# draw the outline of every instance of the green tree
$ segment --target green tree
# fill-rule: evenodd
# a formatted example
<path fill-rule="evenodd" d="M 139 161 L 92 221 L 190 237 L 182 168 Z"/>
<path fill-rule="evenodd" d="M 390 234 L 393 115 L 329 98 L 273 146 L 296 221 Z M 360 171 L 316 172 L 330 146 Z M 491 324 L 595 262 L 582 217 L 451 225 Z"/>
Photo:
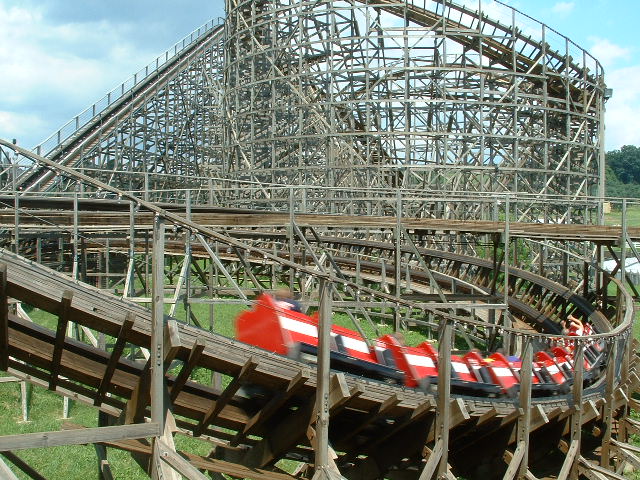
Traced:
<path fill-rule="evenodd" d="M 614 150 L 606 154 L 606 166 L 610 168 L 621 183 L 626 184 L 640 184 L 640 148 L 630 145 L 625 145 L 619 150 Z"/>

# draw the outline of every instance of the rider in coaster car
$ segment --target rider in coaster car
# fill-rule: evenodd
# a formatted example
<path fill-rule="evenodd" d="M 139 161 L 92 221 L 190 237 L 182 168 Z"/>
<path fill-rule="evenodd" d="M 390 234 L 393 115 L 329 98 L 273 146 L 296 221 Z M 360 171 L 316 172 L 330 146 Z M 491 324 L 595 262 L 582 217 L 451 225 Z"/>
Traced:
<path fill-rule="evenodd" d="M 276 305 L 281 308 L 298 312 L 302 312 L 302 308 L 300 302 L 294 299 L 292 291 L 286 287 L 282 287 L 275 291 L 273 295 L 275 300 Z"/>

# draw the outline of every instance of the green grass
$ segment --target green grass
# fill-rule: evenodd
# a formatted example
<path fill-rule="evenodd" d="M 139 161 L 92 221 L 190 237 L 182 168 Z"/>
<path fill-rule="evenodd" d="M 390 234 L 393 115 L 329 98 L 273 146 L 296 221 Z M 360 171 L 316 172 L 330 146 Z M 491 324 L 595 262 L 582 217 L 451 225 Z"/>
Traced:
<path fill-rule="evenodd" d="M 640 205 L 627 205 L 626 217 L 627 227 L 640 227 Z M 621 225 L 622 221 L 622 212 L 620 208 L 613 208 L 610 213 L 605 214 L 605 225 Z"/>

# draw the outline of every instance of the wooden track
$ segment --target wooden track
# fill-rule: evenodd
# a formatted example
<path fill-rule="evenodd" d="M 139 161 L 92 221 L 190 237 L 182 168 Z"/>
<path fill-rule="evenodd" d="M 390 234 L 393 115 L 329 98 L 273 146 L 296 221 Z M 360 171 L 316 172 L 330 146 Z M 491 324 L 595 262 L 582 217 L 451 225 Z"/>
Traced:
<path fill-rule="evenodd" d="M 613 245 L 620 241 L 621 226 L 532 223 L 511 222 L 509 226 L 510 236 L 520 238 L 589 242 Z M 289 213 L 281 213 L 235 209 L 225 209 L 210 207 L 193 208 L 191 219 L 198 224 L 209 227 L 258 227 L 287 225 L 291 219 Z M 23 197 L 20 201 L 20 209 L 27 209 L 21 217 L 20 228 L 45 228 L 49 225 L 54 228 L 73 226 L 73 200 L 63 198 Z M 79 204 L 79 221 L 84 231 L 128 230 L 130 222 L 128 201 L 80 199 Z M 402 218 L 404 227 L 419 234 L 449 233 L 454 232 L 480 234 L 499 234 L 505 231 L 505 222 L 473 220 L 446 220 L 427 218 Z M 301 225 L 322 226 L 333 225 L 339 227 L 392 229 L 396 226 L 397 220 L 394 216 L 368 216 L 296 214 L 295 219 Z M 0 226 L 14 228 L 15 218 L 12 208 L 15 200 L 13 196 L 0 196 Z M 135 218 L 136 229 L 150 229 L 153 221 L 153 212 L 137 212 Z M 184 213 L 184 206 L 158 204 L 159 208 L 178 213 Z M 631 240 L 640 241 L 640 227 L 626 229 Z M 33 216 L 28 213 L 29 208 L 35 210 Z"/>
<path fill-rule="evenodd" d="M 167 328 L 175 330 L 165 361 L 177 365 L 167 380 L 179 426 L 186 431 L 196 431 L 229 443 L 229 447 L 217 449 L 218 459 L 224 462 L 268 470 L 278 459 L 288 457 L 310 461 L 312 452 L 306 436 L 307 427 L 311 425 L 316 383 L 315 371 L 303 364 L 182 324 L 170 322 Z M 342 374 L 333 374 L 331 394 L 331 442 L 340 454 L 341 473 L 350 478 L 377 478 L 392 467 L 416 472 L 420 465 L 423 447 L 435 439 L 434 420 L 438 408 L 434 397 L 421 392 Z M 9 371 L 88 403 L 98 403 L 103 411 L 134 421 L 146 413 L 148 400 L 142 394 L 148 374 L 144 362 L 132 362 L 122 357 L 59 335 L 15 316 L 9 315 Z M 150 313 L 139 306 L 108 294 L 5 251 L 0 251 L 0 262 L 8 267 L 7 296 L 61 316 L 59 320 L 70 321 L 147 349 L 150 343 Z M 498 461 L 516 440 L 515 428 L 520 411 L 510 399 L 459 398 L 452 399 L 450 463 L 457 471 L 463 472 L 470 459 Z M 531 431 L 532 445 L 540 452 L 554 448 L 562 434 L 567 431 L 572 405 L 569 396 L 534 401 Z M 226 390 L 219 391 L 185 380 L 179 372 L 197 366 L 234 377 Z M 582 408 L 582 422 L 597 424 L 601 419 L 603 386 L 597 385 L 587 390 Z M 627 385 L 616 385 L 614 410 L 626 403 L 621 388 L 635 390 L 639 385 L 634 356 Z M 237 389 L 241 386 L 255 393 L 248 399 Z M 64 308 L 64 297 L 72 299 Z M 126 318 L 133 318 L 133 324 L 127 325 Z"/>

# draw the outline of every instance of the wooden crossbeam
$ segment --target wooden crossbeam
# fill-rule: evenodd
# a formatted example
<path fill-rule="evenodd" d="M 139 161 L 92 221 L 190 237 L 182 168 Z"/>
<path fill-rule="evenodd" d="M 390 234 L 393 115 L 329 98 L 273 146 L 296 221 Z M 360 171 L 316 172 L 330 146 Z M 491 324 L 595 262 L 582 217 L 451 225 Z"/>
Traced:
<path fill-rule="evenodd" d="M 610 471 L 605 468 L 590 462 L 586 459 L 584 457 L 580 456 L 578 460 L 579 464 L 578 469 L 581 475 L 583 475 L 590 480 L 625 480 L 627 478 L 614 472 Z"/>
<path fill-rule="evenodd" d="M 285 404 L 291 397 L 308 379 L 310 374 L 308 370 L 304 369 L 299 371 L 297 375 L 291 379 L 286 388 L 276 393 L 263 408 L 252 417 L 245 425 L 242 431 L 239 431 L 230 443 L 233 446 L 238 445 L 243 439 L 252 434 L 267 420 Z"/>
<path fill-rule="evenodd" d="M 509 450 L 505 450 L 503 457 L 504 460 L 507 465 L 511 465 L 513 461 L 515 456 L 514 453 L 510 452 Z M 525 480 L 539 480 L 527 469 L 525 473 Z M 506 478 L 506 473 L 505 476 Z"/>
<path fill-rule="evenodd" d="M 386 400 L 371 410 L 366 417 L 356 428 L 352 428 L 341 440 L 341 443 L 345 443 L 367 427 L 374 421 L 387 413 L 392 408 L 396 406 L 401 402 L 403 398 L 401 394 L 395 393 L 389 396 Z"/>
<path fill-rule="evenodd" d="M 522 441 L 518 443 L 516 450 L 512 453 L 510 461 L 508 463 L 508 467 L 503 477 L 503 480 L 513 480 L 519 471 L 520 467 L 525 455 L 527 446 L 526 442 Z"/>
<path fill-rule="evenodd" d="M 419 421 L 430 412 L 434 410 L 434 405 L 428 400 L 427 400 L 416 407 L 411 414 L 406 416 L 403 420 L 398 421 L 389 431 L 378 436 L 374 441 L 367 444 L 367 450 L 376 446 L 395 435 L 411 423 Z"/>
<path fill-rule="evenodd" d="M 146 408 L 150 401 L 151 373 L 151 358 L 146 363 L 139 381 L 132 394 L 130 401 L 127 405 L 125 419 L 126 424 L 142 422 Z M 169 321 L 165 327 L 165 332 L 164 336 L 165 340 L 163 370 L 166 371 L 180 349 L 180 342 L 175 321 Z"/>
<path fill-rule="evenodd" d="M 640 447 L 617 441 L 612 439 L 611 442 L 611 450 L 615 452 L 626 461 L 632 465 L 635 469 L 640 469 Z"/>
<path fill-rule="evenodd" d="M 73 294 L 73 292 L 69 290 L 65 290 L 63 293 L 60 305 L 56 332 L 56 336 L 52 356 L 50 373 L 49 390 L 55 390 L 58 379 L 60 365 L 67 327 L 69 320 L 69 316 Z"/>
<path fill-rule="evenodd" d="M 138 382 L 132 393 L 130 400 L 126 405 L 125 418 L 125 424 L 133 424 L 142 421 L 146 407 L 150 400 L 151 370 L 151 363 L 149 359 L 145 365 L 141 374 Z"/>
<path fill-rule="evenodd" d="M 204 476 L 201 472 L 166 444 L 160 440 L 157 440 L 156 444 L 158 450 L 159 458 L 166 463 L 177 472 L 190 480 L 208 480 L 208 477 Z"/>
<path fill-rule="evenodd" d="M 271 463 L 298 443 L 305 435 L 308 427 L 314 424 L 313 413 L 315 409 L 316 398 L 314 396 L 305 401 L 296 411 L 292 412 L 270 430 L 270 434 L 265 436 L 244 455 L 240 463 L 252 467 L 261 468 Z M 329 395 L 329 411 L 334 412 L 340 409 L 351 397 L 352 393 L 347 388 L 343 374 L 336 374 L 332 379 Z"/>
<path fill-rule="evenodd" d="M 228 385 L 222 393 L 209 409 L 202 420 L 194 429 L 194 435 L 199 436 L 211 423 L 228 403 L 242 385 L 248 375 L 249 375 L 258 367 L 258 363 L 252 356 L 244 364 L 240 372 Z"/>
<path fill-rule="evenodd" d="M 572 469 L 579 455 L 579 442 L 574 439 L 569 446 L 560 472 L 558 476 L 558 480 L 567 480 Z"/>
<path fill-rule="evenodd" d="M 10 451 L 5 451 L 0 453 L 19 469 L 27 475 L 33 480 L 48 480 L 29 465 L 17 455 Z"/>
<path fill-rule="evenodd" d="M 8 336 L 9 325 L 7 283 L 7 265 L 3 263 L 4 264 L 0 264 L 0 370 L 6 371 L 8 367 L 9 349 L 9 334 Z"/>
<path fill-rule="evenodd" d="M 81 445 L 99 442 L 152 437 L 160 435 L 158 424 L 154 423 L 144 423 L 140 424 L 104 427 L 88 428 L 82 430 L 64 431 L 54 431 L 0 436 L 0 452 L 36 448 L 50 447 L 66 445 Z"/>
<path fill-rule="evenodd" d="M 427 449 L 425 450 L 429 451 L 429 456 L 426 464 L 419 476 L 419 480 L 431 480 L 440 462 L 443 452 L 443 439 L 438 439 L 435 444 L 433 450 Z"/>
<path fill-rule="evenodd" d="M 18 478 L 13 472 L 7 464 L 0 458 L 0 477 L 4 480 L 19 480 Z"/>
<path fill-rule="evenodd" d="M 288 474 L 253 468 L 246 467 L 246 466 L 222 460 L 205 457 L 185 452 L 176 452 L 176 454 L 181 456 L 193 466 L 198 469 L 230 475 L 237 478 L 249 478 L 257 480 L 297 480 Z M 136 439 L 121 440 L 100 441 L 96 443 L 115 448 L 133 453 L 140 454 L 149 457 L 152 453 L 152 448 L 148 441 Z M 74 425 L 67 422 L 65 426 L 76 429 L 75 431 L 81 430 L 87 428 L 78 425 Z"/>
<path fill-rule="evenodd" d="M 315 397 L 312 397 L 302 404 L 296 411 L 289 414 L 280 422 L 271 429 L 270 434 L 266 436 L 255 445 L 243 456 L 241 464 L 254 468 L 262 468 L 279 458 L 281 454 L 287 451 L 298 443 L 305 435 L 308 427 L 312 422 L 312 416 L 314 411 Z"/>
<path fill-rule="evenodd" d="M 202 339 L 198 338 L 190 352 L 187 360 L 184 364 L 180 372 L 174 381 L 170 391 L 170 397 L 171 403 L 175 402 L 180 392 L 184 386 L 198 362 L 205 347 L 205 343 Z"/>
<path fill-rule="evenodd" d="M 126 345 L 127 335 L 133 326 L 135 315 L 129 311 L 120 329 L 114 346 L 102 379 L 96 393 L 94 401 L 94 406 L 100 406 L 102 403 L 107 390 L 117 366 L 119 360 Z"/>

